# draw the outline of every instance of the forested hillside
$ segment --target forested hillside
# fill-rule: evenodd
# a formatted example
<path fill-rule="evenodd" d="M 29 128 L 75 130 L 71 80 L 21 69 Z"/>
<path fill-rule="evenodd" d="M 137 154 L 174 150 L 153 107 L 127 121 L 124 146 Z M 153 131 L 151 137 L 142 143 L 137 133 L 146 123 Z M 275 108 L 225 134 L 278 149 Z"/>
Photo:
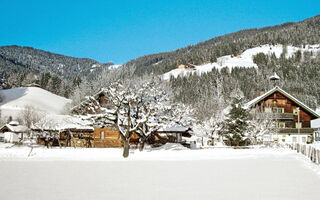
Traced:
<path fill-rule="evenodd" d="M 29 47 L 13 46 L 4 46 L 0 48 L 0 77 L 3 83 L 1 87 L 7 88 L 12 87 L 23 86 L 34 82 L 39 84 L 43 88 L 58 94 L 65 96 L 71 91 L 74 84 L 78 84 L 82 77 L 93 76 L 104 68 L 112 64 L 113 63 L 102 64 L 94 60 L 85 58 L 76 58 L 48 52 Z"/>
<path fill-rule="evenodd" d="M 277 26 L 245 30 L 218 37 L 193 45 L 170 52 L 148 55 L 129 61 L 119 68 L 106 70 L 112 63 L 102 64 L 94 60 L 74 58 L 51 53 L 27 47 L 10 46 L 0 47 L 0 71 L 4 84 L 11 88 L 33 82 L 39 83 L 42 88 L 47 89 L 57 94 L 71 97 L 76 105 L 87 95 L 92 95 L 102 88 L 115 81 L 128 82 L 132 84 L 142 79 L 151 79 L 155 76 L 161 76 L 172 69 L 176 69 L 178 65 L 190 63 L 195 65 L 216 62 L 218 58 L 227 55 L 234 57 L 239 55 L 248 49 L 265 45 L 282 45 L 281 55 L 259 53 L 254 56 L 253 61 L 257 67 L 239 67 L 215 69 L 201 75 L 194 74 L 162 81 L 169 84 L 169 88 L 173 94 L 174 101 L 183 103 L 192 107 L 196 118 L 200 120 L 205 120 L 216 114 L 230 104 L 232 93 L 241 91 L 244 96 L 244 102 L 258 95 L 259 91 L 266 91 L 275 85 L 269 81 L 269 77 L 276 72 L 281 78 L 277 84 L 290 93 L 313 108 L 320 106 L 320 57 L 319 53 L 298 50 L 293 53 L 287 54 L 286 46 L 303 47 L 315 44 L 320 44 L 320 15 L 295 23 L 288 23 Z"/>
<path fill-rule="evenodd" d="M 320 15 L 313 17 L 297 23 L 286 23 L 281 25 L 256 29 L 252 29 L 244 30 L 218 37 L 193 45 L 170 52 L 148 55 L 140 57 L 134 60 L 129 61 L 125 66 L 135 66 L 136 70 L 135 73 L 140 75 L 146 73 L 162 74 L 176 68 L 178 64 L 190 63 L 198 65 L 203 63 L 216 61 L 217 58 L 222 56 L 231 54 L 236 55 L 244 51 L 244 50 L 265 44 L 291 44 L 295 46 L 306 44 L 317 44 L 320 40 Z"/>
<path fill-rule="evenodd" d="M 320 102 L 320 55 L 315 55 L 311 52 L 305 52 L 297 51 L 290 57 L 286 56 L 286 45 L 291 45 L 299 47 L 307 45 L 320 44 L 320 17 L 319 15 L 297 23 L 288 23 L 277 26 L 246 30 L 226 35 L 170 52 L 143 56 L 125 64 L 129 67 L 135 67 L 135 74 L 140 75 L 145 73 L 162 74 L 176 68 L 180 64 L 193 63 L 191 64 L 200 65 L 205 63 L 216 62 L 219 57 L 227 55 L 237 56 L 247 49 L 266 44 L 274 45 L 278 44 L 282 44 L 284 48 L 282 54 L 279 58 L 274 55 L 267 55 L 260 53 L 254 57 L 254 61 L 258 66 L 258 68 L 243 68 L 237 67 L 230 70 L 226 68 L 220 70 L 214 69 L 210 72 L 199 76 L 195 74 L 178 78 L 176 79 L 172 78 L 170 82 L 175 94 L 175 100 L 192 106 L 199 119 L 207 119 L 214 114 L 219 106 L 223 107 L 230 103 L 232 90 L 239 89 L 243 92 L 245 101 L 255 97 L 259 94 L 259 91 L 266 91 L 275 85 L 269 81 L 269 77 L 275 72 L 282 78 L 277 84 L 313 108 L 319 106 Z"/>

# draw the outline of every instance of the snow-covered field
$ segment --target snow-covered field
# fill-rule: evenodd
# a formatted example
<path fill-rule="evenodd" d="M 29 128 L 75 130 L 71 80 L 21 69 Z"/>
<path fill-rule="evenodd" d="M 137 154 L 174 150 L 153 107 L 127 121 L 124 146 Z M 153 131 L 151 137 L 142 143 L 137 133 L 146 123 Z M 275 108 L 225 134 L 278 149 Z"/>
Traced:
<path fill-rule="evenodd" d="M 237 56 L 226 55 L 218 58 L 217 62 L 200 65 L 195 67 L 195 70 L 189 69 L 175 69 L 168 72 L 163 75 L 163 80 L 169 80 L 171 76 L 175 77 L 189 75 L 187 74 L 194 73 L 200 75 L 204 73 L 212 71 L 213 68 L 220 69 L 226 67 L 230 69 L 234 67 L 258 67 L 253 61 L 253 56 L 259 53 L 263 53 L 267 55 L 270 55 L 274 53 L 277 58 L 279 58 L 283 51 L 283 45 L 273 45 L 265 44 L 267 45 L 262 45 L 254 48 L 248 49 L 241 54 Z M 292 57 L 299 49 L 302 53 L 307 51 L 312 52 L 316 55 L 320 52 L 320 44 L 315 45 L 307 45 L 304 47 L 296 47 L 289 45 L 285 48 L 287 48 L 286 58 Z"/>
<path fill-rule="evenodd" d="M 303 156 L 287 149 L 247 149 L 243 150 L 223 149 L 188 150 L 174 145 L 155 150 L 146 149 L 143 153 L 132 149 L 129 159 L 121 158 L 121 149 L 52 149 L 36 148 L 28 159 L 29 148 L 4 148 L 4 144 L 0 148 L 0 192 L 2 200 L 11 199 L 78 199 L 167 199 L 266 199 L 319 199 L 320 167 L 312 163 Z"/>
<path fill-rule="evenodd" d="M 63 109 L 66 104 L 71 102 L 71 100 L 54 94 L 50 92 L 40 88 L 34 87 L 20 87 L 18 88 L 8 89 L 0 91 L 0 94 L 4 101 L 0 103 L 0 108 L 2 112 L 2 116 L 6 116 L 6 117 L 10 116 L 14 117 L 18 115 L 25 106 L 31 106 L 40 111 L 45 112 L 49 114 L 60 114 L 63 110 Z"/>

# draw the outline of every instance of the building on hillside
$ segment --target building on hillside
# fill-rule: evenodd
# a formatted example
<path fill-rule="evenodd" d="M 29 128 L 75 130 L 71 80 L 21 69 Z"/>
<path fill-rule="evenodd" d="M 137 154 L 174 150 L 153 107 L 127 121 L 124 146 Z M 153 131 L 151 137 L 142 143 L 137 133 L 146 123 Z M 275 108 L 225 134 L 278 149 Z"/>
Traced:
<path fill-rule="evenodd" d="M 24 137 L 27 137 L 28 135 L 28 131 L 29 131 L 28 127 L 18 124 L 20 123 L 16 121 L 12 121 L 0 128 L 0 140 L 4 142 L 11 143 L 18 143 L 23 141 Z"/>
<path fill-rule="evenodd" d="M 26 87 L 41 87 L 39 84 L 35 83 L 29 83 L 31 84 L 27 84 Z"/>
<path fill-rule="evenodd" d="M 103 89 L 102 88 L 99 92 L 92 97 L 87 97 L 87 99 L 83 101 L 78 105 L 72 108 L 71 111 L 74 114 L 78 115 L 95 114 L 103 113 L 104 109 L 108 108 L 108 100 L 106 91 Z"/>
<path fill-rule="evenodd" d="M 185 65 L 183 64 L 179 65 L 178 68 L 179 69 L 195 69 L 196 66 L 192 64 L 189 63 Z"/>
<path fill-rule="evenodd" d="M 250 113 L 253 114 L 257 111 L 263 112 L 274 113 L 273 117 L 275 121 L 277 128 L 277 133 L 270 136 L 272 141 L 277 141 L 285 143 L 304 143 L 311 142 L 313 137 L 314 129 L 311 128 L 311 121 L 320 117 L 316 112 L 281 88 L 277 86 L 265 93 L 262 93 L 261 95 L 244 105 L 244 107 L 251 110 Z"/>

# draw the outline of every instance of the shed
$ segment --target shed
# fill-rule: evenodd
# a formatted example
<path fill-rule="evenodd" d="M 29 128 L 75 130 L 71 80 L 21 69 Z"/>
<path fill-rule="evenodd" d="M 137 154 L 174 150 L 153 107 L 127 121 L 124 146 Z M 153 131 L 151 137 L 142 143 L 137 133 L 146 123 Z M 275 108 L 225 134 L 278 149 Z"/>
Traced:
<path fill-rule="evenodd" d="M 182 137 L 189 137 L 193 136 L 190 134 L 193 132 L 191 128 L 188 128 L 178 124 L 175 124 L 175 125 L 163 128 L 164 129 L 160 129 L 157 131 L 155 132 L 161 135 L 172 136 L 174 137 L 174 140 L 169 142 L 183 143 Z"/>
<path fill-rule="evenodd" d="M 0 134 L 2 134 L 2 137 L 4 142 L 13 143 L 17 143 L 23 140 L 25 134 L 27 134 L 29 129 L 25 126 L 24 125 L 20 125 L 19 122 L 15 121 L 11 121 L 0 128 Z"/>

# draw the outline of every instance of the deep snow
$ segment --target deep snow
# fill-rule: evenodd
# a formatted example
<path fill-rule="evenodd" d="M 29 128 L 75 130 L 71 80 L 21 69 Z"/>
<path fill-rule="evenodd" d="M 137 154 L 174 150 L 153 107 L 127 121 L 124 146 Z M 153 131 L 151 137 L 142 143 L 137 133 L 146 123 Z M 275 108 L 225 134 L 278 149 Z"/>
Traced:
<path fill-rule="evenodd" d="M 29 105 L 40 111 L 45 112 L 49 114 L 60 114 L 63 110 L 64 106 L 68 103 L 71 103 L 71 100 L 54 94 L 50 92 L 40 88 L 34 87 L 20 87 L 18 88 L 8 89 L 0 91 L 0 95 L 5 99 L 0 104 L 0 108 L 2 112 L 2 116 L 11 116 L 15 117 L 23 110 L 25 106 Z"/>
<path fill-rule="evenodd" d="M 28 148 L 0 148 L 0 186 L 1 200 L 12 199 L 48 199 L 137 199 L 141 200 L 146 199 L 246 199 L 319 199 L 320 192 L 318 188 L 320 181 L 319 166 L 315 165 L 301 155 L 286 149 L 247 149 L 243 150 L 223 149 L 189 150 L 172 145 L 168 150 L 160 149 L 151 151 L 150 149 L 143 152 L 132 150 L 129 160 L 121 158 L 121 149 L 51 149 L 39 148 L 35 150 L 31 157 L 27 159 Z"/>

